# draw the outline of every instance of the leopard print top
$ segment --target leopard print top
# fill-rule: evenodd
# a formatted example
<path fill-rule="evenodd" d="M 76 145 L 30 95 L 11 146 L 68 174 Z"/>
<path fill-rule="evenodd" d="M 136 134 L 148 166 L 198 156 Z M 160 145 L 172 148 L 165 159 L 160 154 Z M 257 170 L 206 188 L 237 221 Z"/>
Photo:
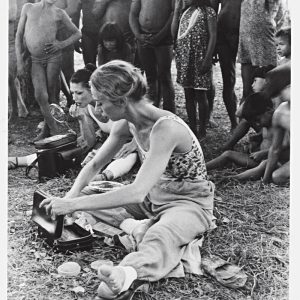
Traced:
<path fill-rule="evenodd" d="M 160 122 L 164 120 L 176 121 L 186 127 L 192 139 L 192 146 L 190 150 L 184 153 L 177 153 L 173 152 L 171 156 L 165 171 L 162 177 L 176 180 L 189 179 L 207 179 L 207 174 L 206 167 L 202 150 L 198 140 L 188 126 L 183 120 L 178 117 L 174 115 L 170 115 L 159 118 L 153 126 L 152 129 Z M 147 153 L 140 145 L 136 137 L 134 129 L 130 127 L 139 149 L 141 159 L 143 160 L 147 157 Z"/>

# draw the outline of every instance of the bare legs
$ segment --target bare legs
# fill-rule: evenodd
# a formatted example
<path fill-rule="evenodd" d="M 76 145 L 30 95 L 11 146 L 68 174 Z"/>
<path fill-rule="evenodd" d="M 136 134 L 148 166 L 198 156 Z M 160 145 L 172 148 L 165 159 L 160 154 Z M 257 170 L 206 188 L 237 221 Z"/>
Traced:
<path fill-rule="evenodd" d="M 230 163 L 234 163 L 239 166 L 244 167 L 252 168 L 256 167 L 258 163 L 253 160 L 253 159 L 249 158 L 249 155 L 245 153 L 229 150 L 227 151 L 226 151 L 218 157 L 206 163 L 206 166 L 207 170 L 210 170 L 223 167 Z"/>
<path fill-rule="evenodd" d="M 58 126 L 56 122 L 52 116 L 49 107 L 49 103 L 54 103 L 58 100 L 55 99 L 57 86 L 57 79 L 59 75 L 60 69 L 60 64 L 54 63 L 48 63 L 48 66 L 44 67 L 41 63 L 32 63 L 32 68 L 31 72 L 32 76 L 32 80 L 35 91 L 35 99 L 37 100 L 46 123 L 41 133 L 35 140 L 39 140 L 48 136 L 58 134 Z"/>
<path fill-rule="evenodd" d="M 189 121 L 189 125 L 191 129 L 195 134 L 197 137 L 201 138 L 205 136 L 206 134 L 206 124 L 208 119 L 209 113 L 209 106 L 206 91 L 202 90 L 188 89 L 184 88 L 186 103 L 186 108 Z M 199 132 L 198 134 L 197 127 L 197 106 L 198 104 L 199 124 Z"/>
<path fill-rule="evenodd" d="M 172 55 L 173 46 L 169 45 L 165 46 L 147 47 L 143 47 L 140 45 L 138 45 L 138 53 L 140 60 L 142 66 L 145 71 L 149 87 L 149 91 L 148 91 L 150 99 L 153 101 L 155 106 L 159 107 L 160 102 L 159 91 L 159 82 L 163 99 L 163 109 L 168 110 L 175 113 L 175 97 L 174 88 L 171 75 L 171 65 L 173 54 Z"/>
<path fill-rule="evenodd" d="M 235 114 L 237 106 L 237 98 L 234 90 L 236 79 L 236 72 L 235 68 L 236 60 L 236 51 L 232 50 L 229 44 L 225 43 L 218 46 L 218 51 L 223 82 L 223 99 L 231 124 L 231 130 L 233 130 L 237 125 L 236 117 Z"/>
<path fill-rule="evenodd" d="M 253 66 L 250 64 L 241 63 L 241 72 L 243 87 L 243 100 L 253 92 L 252 88 L 252 84 L 254 79 L 253 74 L 254 74 L 255 66 Z"/>

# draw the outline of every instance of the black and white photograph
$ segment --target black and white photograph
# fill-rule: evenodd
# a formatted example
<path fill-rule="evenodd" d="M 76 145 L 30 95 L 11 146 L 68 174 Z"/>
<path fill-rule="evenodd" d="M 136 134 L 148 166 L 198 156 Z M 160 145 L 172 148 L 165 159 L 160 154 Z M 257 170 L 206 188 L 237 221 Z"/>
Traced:
<path fill-rule="evenodd" d="M 8 41 L 3 66 L 7 72 L 3 100 L 5 129 L 2 141 L 5 150 L 3 169 L 8 165 L 3 211 L 7 245 L 5 249 L 6 267 L 5 297 L 10 300 L 201 300 L 282 300 L 295 299 L 291 274 L 297 272 L 297 264 L 291 259 L 296 253 L 292 249 L 291 214 L 298 216 L 292 201 L 290 177 L 291 142 L 291 115 L 291 97 L 296 98 L 292 90 L 297 88 L 296 76 L 291 76 L 291 58 L 294 51 L 294 14 L 289 0 L 5 0 L 4 11 L 8 10 L 4 41 Z"/>

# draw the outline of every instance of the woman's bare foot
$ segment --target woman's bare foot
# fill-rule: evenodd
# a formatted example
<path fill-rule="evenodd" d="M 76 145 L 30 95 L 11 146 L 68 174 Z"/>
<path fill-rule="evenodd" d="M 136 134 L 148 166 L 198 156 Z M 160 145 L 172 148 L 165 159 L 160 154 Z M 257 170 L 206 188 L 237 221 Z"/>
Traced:
<path fill-rule="evenodd" d="M 97 292 L 100 297 L 107 299 L 114 299 L 121 291 L 124 285 L 126 275 L 124 270 L 123 267 L 118 266 L 114 266 L 104 265 L 99 267 L 98 272 L 98 276 L 101 280 L 102 281 L 98 288 Z"/>
<path fill-rule="evenodd" d="M 112 299 L 116 298 L 119 294 L 124 292 L 128 290 L 133 282 L 137 279 L 137 273 L 133 267 L 129 266 L 119 266 L 101 265 L 98 270 L 98 276 L 102 281 L 97 290 L 98 295 L 102 298 L 108 299 Z"/>

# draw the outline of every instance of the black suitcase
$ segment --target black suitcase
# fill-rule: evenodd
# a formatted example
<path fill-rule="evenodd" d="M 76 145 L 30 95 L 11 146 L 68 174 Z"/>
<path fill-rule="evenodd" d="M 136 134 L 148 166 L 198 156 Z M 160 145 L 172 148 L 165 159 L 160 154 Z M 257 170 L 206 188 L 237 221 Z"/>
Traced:
<path fill-rule="evenodd" d="M 49 246 L 53 247 L 56 251 L 65 253 L 66 252 L 82 251 L 86 250 L 87 251 L 92 249 L 94 239 L 91 233 L 75 223 L 68 225 L 64 225 L 64 216 L 58 216 L 56 220 L 52 220 L 50 216 L 46 214 L 45 208 L 40 208 L 39 205 L 44 199 L 50 197 L 46 193 L 40 190 L 34 192 L 33 200 L 33 204 L 32 215 L 31 220 L 38 225 L 38 235 L 42 238 L 44 238 L 46 242 Z"/>

